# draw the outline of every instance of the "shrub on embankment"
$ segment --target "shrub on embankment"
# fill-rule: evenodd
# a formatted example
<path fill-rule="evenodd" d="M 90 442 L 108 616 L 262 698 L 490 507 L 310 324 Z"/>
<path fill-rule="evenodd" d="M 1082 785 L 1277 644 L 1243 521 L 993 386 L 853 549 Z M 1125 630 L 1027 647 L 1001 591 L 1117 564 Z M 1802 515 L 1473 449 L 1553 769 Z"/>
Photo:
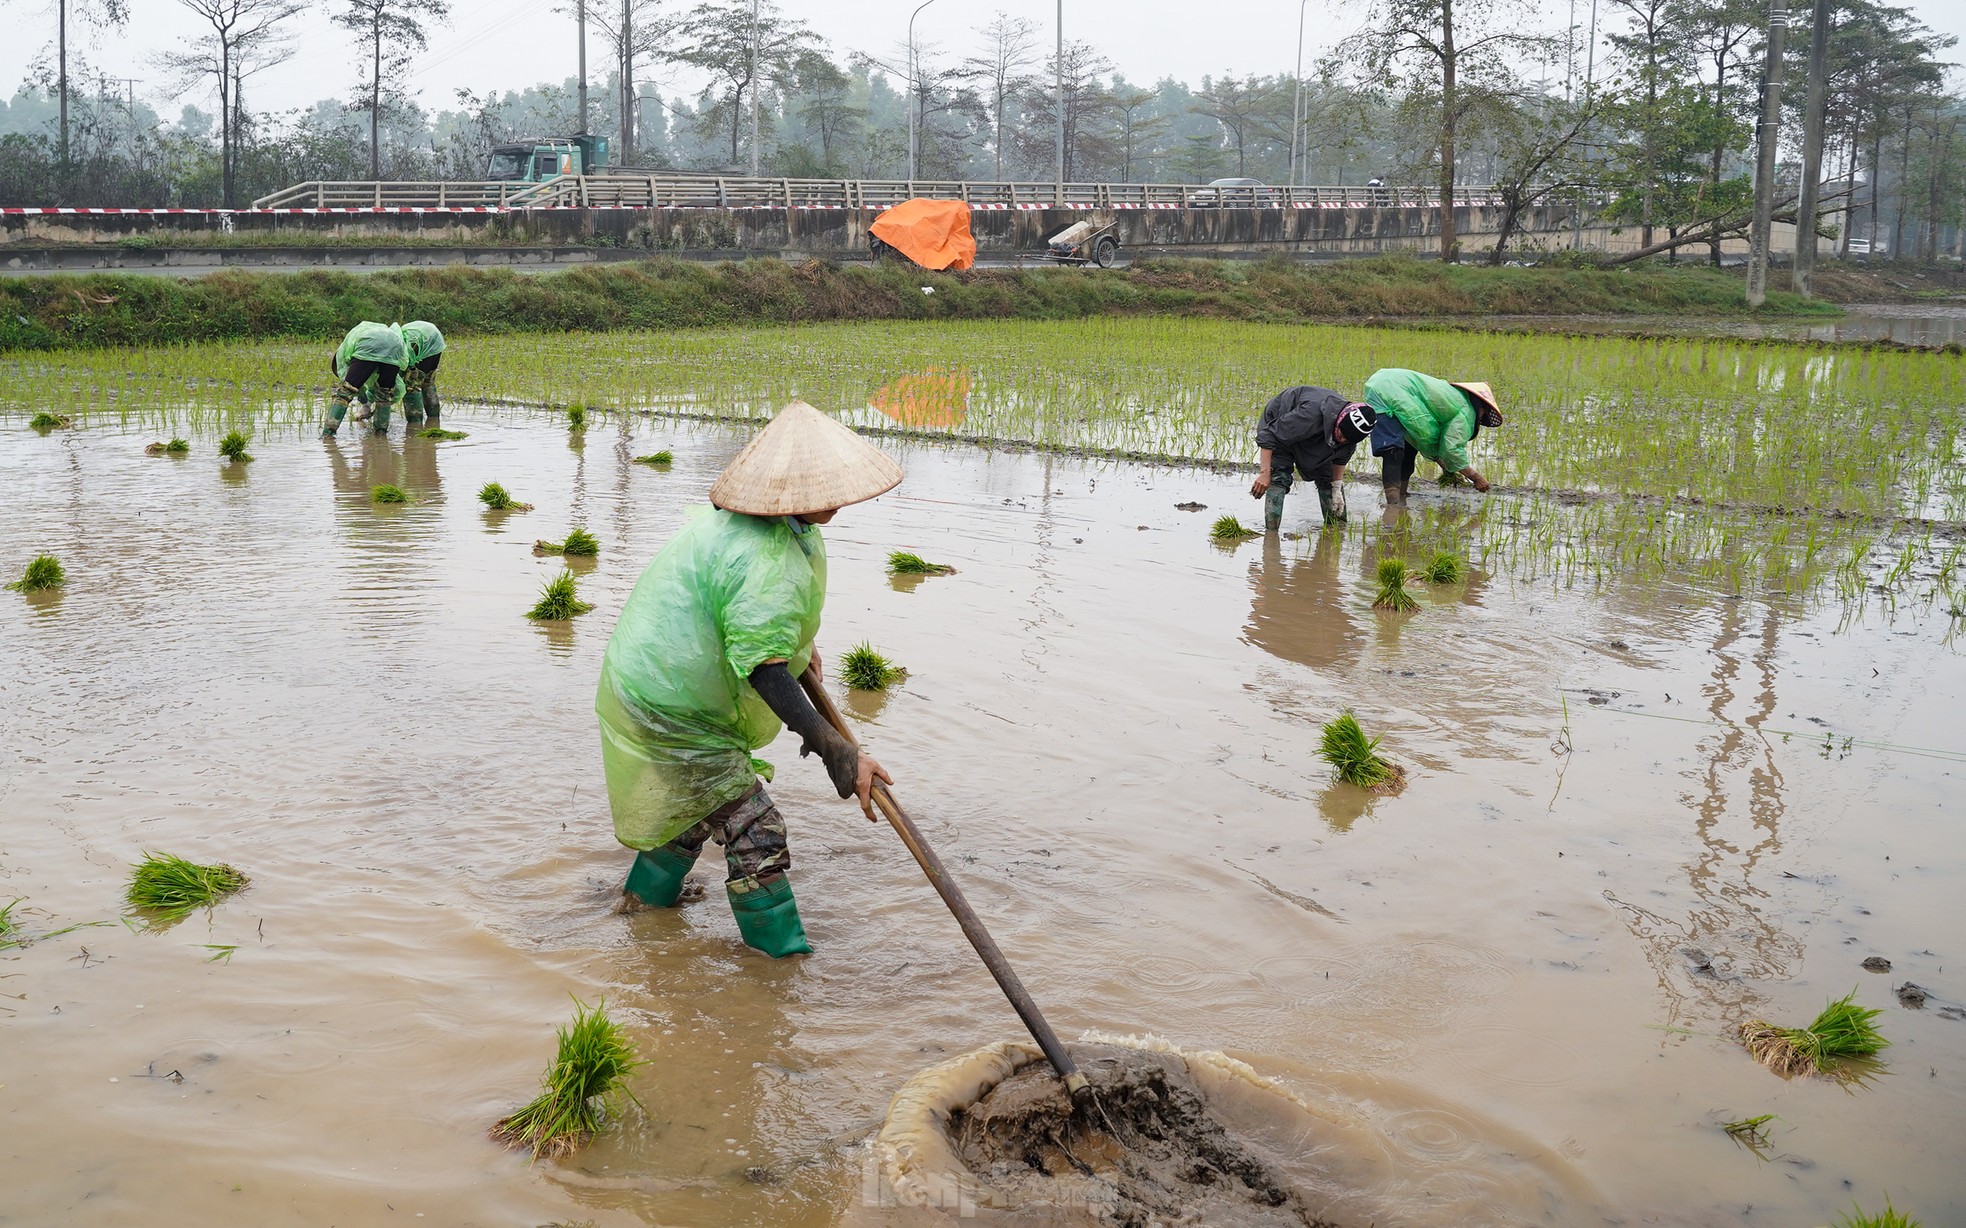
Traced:
<path fill-rule="evenodd" d="M 790 264 L 766 259 L 714 265 L 663 259 L 529 275 L 509 269 L 448 267 L 361 274 L 324 270 L 287 273 L 227 271 L 198 279 L 119 274 L 0 279 L 0 349 L 43 349 L 248 339 L 337 340 L 355 320 L 435 319 L 451 334 L 651 329 L 869 319 L 1078 318 L 1100 315 L 1176 315 L 1272 322 L 1497 315 L 1729 315 L 1747 312 L 1740 279 L 1704 268 L 1497 268 L 1446 265 L 1398 256 L 1308 265 L 1280 259 L 1256 263 L 1175 259 L 1142 260 L 1124 270 L 990 269 L 941 274 L 895 265 Z M 1789 295 L 1770 295 L 1766 314 L 1835 312 Z"/>

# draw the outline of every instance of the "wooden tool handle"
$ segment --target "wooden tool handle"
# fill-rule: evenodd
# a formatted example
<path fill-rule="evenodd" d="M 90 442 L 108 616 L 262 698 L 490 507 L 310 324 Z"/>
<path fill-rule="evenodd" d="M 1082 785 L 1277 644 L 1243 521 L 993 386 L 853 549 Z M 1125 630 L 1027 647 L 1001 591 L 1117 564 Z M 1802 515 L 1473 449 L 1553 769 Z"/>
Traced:
<path fill-rule="evenodd" d="M 1088 1090 L 1088 1085 L 995 942 L 937 856 L 883 782 L 875 780 L 872 790 L 873 799 L 943 900 L 1038 1045 L 1074 1097 Z M 822 685 L 816 670 L 810 665 L 800 677 L 801 684 L 817 710 L 840 735 L 857 748 L 859 744 Z"/>

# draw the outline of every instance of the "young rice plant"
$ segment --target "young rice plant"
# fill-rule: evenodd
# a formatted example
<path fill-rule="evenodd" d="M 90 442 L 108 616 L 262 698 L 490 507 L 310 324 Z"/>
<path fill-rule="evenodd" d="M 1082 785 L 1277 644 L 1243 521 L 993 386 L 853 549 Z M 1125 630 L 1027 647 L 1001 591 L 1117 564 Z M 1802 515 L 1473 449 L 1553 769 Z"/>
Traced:
<path fill-rule="evenodd" d="M 1323 726 L 1319 754 L 1334 770 L 1334 774 L 1341 781 L 1376 791 L 1389 792 L 1395 790 L 1403 779 L 1403 769 L 1376 754 L 1380 739 L 1367 736 L 1351 710 L 1347 709 Z"/>
<path fill-rule="evenodd" d="M 417 433 L 420 438 L 449 441 L 460 440 L 468 437 L 466 432 L 437 427 L 428 427 Z"/>
<path fill-rule="evenodd" d="M 1839 1216 L 1833 1228 L 1920 1228 L 1920 1221 L 1895 1210 L 1887 1195 L 1884 1211 L 1866 1214 L 1859 1205 L 1854 1205 L 1852 1211 Z"/>
<path fill-rule="evenodd" d="M 1849 994 L 1828 1004 L 1807 1028 L 1779 1028 L 1757 1019 L 1741 1025 L 1740 1037 L 1751 1054 L 1763 1065 L 1785 1077 L 1808 1072 L 1832 1074 L 1839 1059 L 1874 1055 L 1889 1045 L 1873 1024 L 1883 1011 L 1855 1006 L 1856 988 Z"/>
<path fill-rule="evenodd" d="M 1259 535 L 1244 525 L 1234 515 L 1223 515 L 1214 521 L 1210 530 L 1210 536 L 1218 543 L 1234 544 Z"/>
<path fill-rule="evenodd" d="M 532 551 L 537 556 L 558 554 L 570 557 L 593 557 L 598 555 L 600 547 L 598 539 L 582 528 L 573 528 L 563 542 L 555 543 L 541 539 L 536 541 Z"/>
<path fill-rule="evenodd" d="M 1452 585 L 1464 578 L 1466 570 L 1465 562 L 1460 556 L 1448 551 L 1438 551 L 1428 563 L 1419 569 L 1420 576 L 1430 584 L 1443 585 Z"/>
<path fill-rule="evenodd" d="M 245 874 L 227 864 L 201 865 L 173 855 L 146 853 L 144 860 L 133 867 L 126 898 L 131 907 L 151 914 L 154 924 L 170 924 L 201 908 L 209 908 L 225 897 L 243 890 L 250 881 Z"/>
<path fill-rule="evenodd" d="M 161 441 L 153 442 L 145 447 L 145 454 L 155 456 L 159 455 L 182 456 L 189 453 L 190 447 L 189 442 L 180 437 L 175 437 L 167 442 Z"/>
<path fill-rule="evenodd" d="M 401 488 L 391 484 L 381 484 L 373 487 L 371 492 L 372 502 L 379 504 L 402 504 L 410 501 L 408 495 Z"/>
<path fill-rule="evenodd" d="M 248 437 L 241 430 L 234 429 L 225 435 L 219 445 L 219 454 L 228 461 L 235 463 L 251 462 L 254 458 L 246 452 Z"/>
<path fill-rule="evenodd" d="M 955 568 L 937 563 L 932 563 L 911 552 L 895 551 L 890 554 L 888 560 L 888 570 L 890 574 L 901 575 L 941 575 L 954 574 Z"/>
<path fill-rule="evenodd" d="M 657 467 L 670 465 L 674 459 L 670 450 L 661 450 L 654 453 L 633 458 L 636 463 Z"/>
<path fill-rule="evenodd" d="M 41 591 L 65 585 L 65 572 L 58 559 L 52 555 L 44 554 L 36 557 L 28 563 L 21 579 L 5 586 L 12 590 L 26 592 Z"/>
<path fill-rule="evenodd" d="M 72 426 L 72 420 L 71 416 L 43 411 L 36 414 L 30 421 L 30 427 L 35 430 L 44 431 Z"/>
<path fill-rule="evenodd" d="M 569 570 L 563 569 L 559 574 L 546 582 L 539 599 L 527 616 L 538 621 L 564 621 L 592 610 L 592 604 L 578 599 L 575 578 Z"/>
<path fill-rule="evenodd" d="M 489 1132 L 494 1139 L 509 1146 L 528 1148 L 534 1156 L 561 1157 L 573 1152 L 602 1128 L 609 1116 L 618 1115 L 621 1100 L 634 1098 L 624 1078 L 642 1063 L 621 1028 L 606 1016 L 604 1001 L 590 1009 L 575 999 L 576 1012 L 570 1024 L 557 1030 L 558 1050 L 555 1059 L 543 1074 L 540 1094 L 531 1102 L 496 1123 Z"/>
<path fill-rule="evenodd" d="M 532 505 L 515 501 L 500 483 L 494 481 L 485 483 L 478 493 L 478 497 L 488 510 L 497 511 L 527 511 L 532 509 Z"/>
<path fill-rule="evenodd" d="M 902 678 L 906 671 L 892 663 L 873 648 L 869 642 L 863 641 L 843 655 L 840 664 L 840 675 L 850 687 L 860 690 L 880 691 Z"/>
<path fill-rule="evenodd" d="M 1407 562 L 1400 559 L 1381 559 L 1377 566 L 1378 589 L 1373 602 L 1374 608 L 1397 612 L 1409 612 L 1419 609 L 1419 604 L 1404 586 L 1409 573 Z"/>

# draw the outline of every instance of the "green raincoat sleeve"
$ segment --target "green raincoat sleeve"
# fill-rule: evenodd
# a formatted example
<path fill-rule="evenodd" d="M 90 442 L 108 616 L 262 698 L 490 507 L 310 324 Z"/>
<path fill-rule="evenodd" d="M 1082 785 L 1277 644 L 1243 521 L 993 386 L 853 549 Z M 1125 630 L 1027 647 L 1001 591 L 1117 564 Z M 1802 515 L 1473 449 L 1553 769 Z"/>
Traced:
<path fill-rule="evenodd" d="M 1366 402 L 1380 413 L 1390 412 L 1397 418 L 1416 451 L 1453 473 L 1469 466 L 1468 446 L 1476 426 L 1475 410 L 1464 393 L 1447 382 L 1412 370 L 1390 368 L 1377 371 L 1365 383 Z"/>
<path fill-rule="evenodd" d="M 700 508 L 644 571 L 623 610 L 605 655 L 596 700 L 607 784 L 617 839 L 628 847 L 647 850 L 668 842 L 723 804 L 744 795 L 760 773 L 770 779 L 771 767 L 751 754 L 777 737 L 782 724 L 747 681 L 760 662 L 783 657 L 797 674 L 809 663 L 823 604 L 826 566 L 823 540 L 817 528 L 778 518 L 755 517 Z"/>

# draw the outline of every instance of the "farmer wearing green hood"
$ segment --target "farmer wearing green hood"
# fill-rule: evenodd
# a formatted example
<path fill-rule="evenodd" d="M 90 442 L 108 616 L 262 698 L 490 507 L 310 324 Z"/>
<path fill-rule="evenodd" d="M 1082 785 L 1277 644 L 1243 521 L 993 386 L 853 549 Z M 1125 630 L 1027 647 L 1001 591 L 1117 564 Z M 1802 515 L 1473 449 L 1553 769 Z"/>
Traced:
<path fill-rule="evenodd" d="M 1381 369 L 1367 379 L 1364 390 L 1366 403 L 1378 412 L 1371 436 L 1372 454 L 1382 459 L 1382 483 L 1387 507 L 1404 507 L 1418 454 L 1438 463 L 1444 472 L 1458 474 L 1483 493 L 1490 485 L 1470 463 L 1468 447 L 1482 427 L 1497 428 L 1504 423 L 1492 390 L 1486 382 L 1450 382 L 1407 369 Z"/>
<path fill-rule="evenodd" d="M 442 355 L 448 347 L 438 327 L 427 321 L 413 321 L 399 327 L 405 346 L 406 369 L 404 373 L 405 390 L 402 401 L 406 423 L 412 425 L 422 424 L 426 417 L 433 426 L 438 423 L 441 408 L 435 385 L 435 379 Z"/>
<path fill-rule="evenodd" d="M 377 434 L 386 434 L 391 410 L 398 396 L 400 374 L 408 363 L 403 335 L 394 327 L 365 320 L 350 329 L 330 360 L 330 369 L 338 381 L 331 391 L 320 433 L 322 438 L 333 438 L 347 415 L 350 403 L 359 396 L 375 405 L 373 430 Z"/>
<path fill-rule="evenodd" d="M 728 866 L 726 893 L 745 943 L 776 958 L 810 951 L 786 874 L 791 862 L 782 818 L 762 784 L 773 777 L 772 765 L 752 756 L 787 726 L 803 738 L 800 754 L 818 753 L 840 798 L 856 796 L 870 820 L 872 782 L 891 780 L 879 764 L 839 735 L 811 704 L 796 677 L 819 659 L 814 645 L 824 598 L 827 559 L 820 530 L 840 507 L 876 497 L 899 483 L 903 474 L 894 461 L 841 424 L 803 403 L 793 402 L 739 453 L 709 490 L 712 507 L 696 509 L 644 571 L 627 601 L 606 651 L 596 701 L 615 837 L 636 853 L 623 888 L 622 909 L 674 906 L 706 840 L 722 845 Z"/>

